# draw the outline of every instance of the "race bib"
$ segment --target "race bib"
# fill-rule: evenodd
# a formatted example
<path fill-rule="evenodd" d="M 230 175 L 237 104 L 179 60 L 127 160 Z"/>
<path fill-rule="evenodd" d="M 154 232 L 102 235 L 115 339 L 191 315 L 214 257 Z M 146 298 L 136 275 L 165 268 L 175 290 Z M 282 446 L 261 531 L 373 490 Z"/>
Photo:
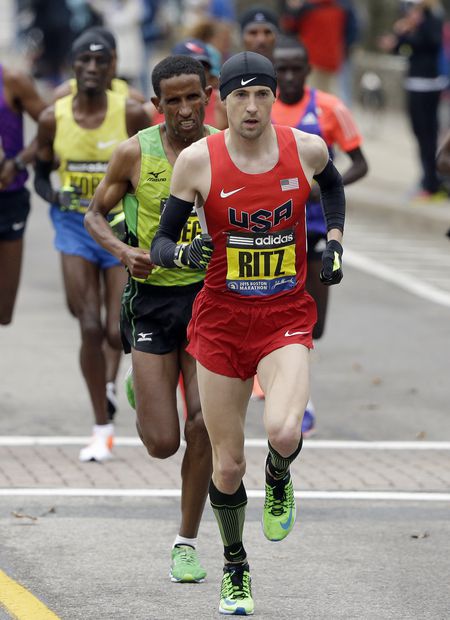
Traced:
<path fill-rule="evenodd" d="M 243 295 L 251 295 L 268 296 L 292 289 L 297 285 L 296 270 L 295 235 L 293 229 L 271 233 L 228 233 L 226 250 L 227 260 L 227 271 L 226 286 L 231 291 Z"/>
<path fill-rule="evenodd" d="M 84 214 L 98 186 L 104 177 L 109 162 L 85 161 L 68 161 L 63 179 L 63 186 L 78 187 L 81 191 L 81 196 L 80 205 L 76 210 Z M 122 209 L 122 201 L 113 208 L 110 213 L 114 214 L 118 212 Z"/>

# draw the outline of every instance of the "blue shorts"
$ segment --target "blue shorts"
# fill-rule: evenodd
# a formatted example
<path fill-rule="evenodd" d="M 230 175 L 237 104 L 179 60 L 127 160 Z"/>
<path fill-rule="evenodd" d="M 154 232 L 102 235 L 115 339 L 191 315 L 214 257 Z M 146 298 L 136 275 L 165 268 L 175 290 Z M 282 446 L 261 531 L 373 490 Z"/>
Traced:
<path fill-rule="evenodd" d="M 115 266 L 121 265 L 120 261 L 110 253 L 101 247 L 90 235 L 86 230 L 83 223 L 84 218 L 84 214 L 73 211 L 61 211 L 58 207 L 51 205 L 50 214 L 55 231 L 55 237 L 54 244 L 56 249 L 64 254 L 80 256 L 86 260 L 97 265 L 100 269 L 105 270 Z"/>

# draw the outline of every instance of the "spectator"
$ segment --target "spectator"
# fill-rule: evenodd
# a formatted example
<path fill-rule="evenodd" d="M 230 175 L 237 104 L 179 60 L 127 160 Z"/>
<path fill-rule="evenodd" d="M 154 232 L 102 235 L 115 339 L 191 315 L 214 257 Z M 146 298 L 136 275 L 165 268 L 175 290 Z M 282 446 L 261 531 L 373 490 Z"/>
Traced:
<path fill-rule="evenodd" d="M 408 111 L 413 132 L 417 142 L 422 172 L 419 189 L 413 198 L 417 200 L 442 200 L 448 196 L 442 189 L 436 168 L 436 156 L 438 133 L 438 110 L 441 94 L 448 83 L 448 77 L 440 74 L 442 48 L 443 10 L 438 0 L 410 0 L 405 2 L 402 17 L 393 24 L 393 32 L 380 38 L 379 45 L 382 50 L 389 52 L 405 53 L 408 58 L 408 70 L 405 82 Z"/>
<path fill-rule="evenodd" d="M 233 25 L 228 21 L 216 20 L 218 19 L 205 18 L 187 30 L 187 37 L 201 40 L 207 44 L 212 63 L 211 74 L 218 78 L 220 72 L 220 68 L 223 63 L 230 55 L 232 43 Z"/>
<path fill-rule="evenodd" d="M 235 20 L 235 5 L 234 0 L 210 0 L 209 10 L 211 17 L 215 20 L 226 20 L 231 22 Z"/>
<path fill-rule="evenodd" d="M 36 51 L 33 60 L 33 75 L 37 78 L 48 80 L 51 84 L 56 86 L 64 79 L 70 68 L 70 49 L 75 38 L 85 29 L 101 23 L 101 19 L 96 11 L 92 8 L 87 0 L 64 0 L 30 0 L 27 7 L 32 17 L 29 27 L 23 34 L 32 40 Z"/>
<path fill-rule="evenodd" d="M 135 87 L 139 87 L 144 56 L 144 44 L 141 31 L 141 24 L 144 14 L 144 7 L 141 0 L 97 0 L 95 5 L 100 10 L 105 20 L 105 24 L 113 33 L 117 42 L 117 55 L 118 59 L 117 70 L 117 76 L 124 79 Z"/>
<path fill-rule="evenodd" d="M 160 0 L 142 0 L 143 12 L 141 22 L 141 29 L 144 54 L 141 78 L 141 87 L 146 97 L 149 98 L 151 94 L 149 75 L 151 74 L 151 62 L 156 50 L 157 42 L 168 34 L 168 26 L 160 18 L 160 8 L 161 4 Z"/>
<path fill-rule="evenodd" d="M 304 44 L 307 48 L 312 69 L 309 81 L 311 87 L 318 88 L 323 91 L 337 93 L 337 76 L 341 69 L 345 59 L 347 45 L 346 36 L 350 33 L 347 29 L 347 21 L 350 14 L 351 4 L 346 0 L 285 0 L 285 5 L 282 16 L 281 25 L 285 31 L 296 35 Z"/>

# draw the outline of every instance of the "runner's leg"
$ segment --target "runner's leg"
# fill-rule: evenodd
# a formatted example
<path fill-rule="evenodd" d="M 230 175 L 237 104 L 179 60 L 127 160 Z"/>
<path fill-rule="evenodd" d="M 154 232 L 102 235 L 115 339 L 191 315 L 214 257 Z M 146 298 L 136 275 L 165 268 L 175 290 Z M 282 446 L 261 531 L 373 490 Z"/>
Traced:
<path fill-rule="evenodd" d="M 264 420 L 269 442 L 269 452 L 266 462 L 266 471 L 265 500 L 263 514 L 263 532 L 270 541 L 278 541 L 284 539 L 292 529 L 295 522 L 296 508 L 293 484 L 290 475 L 290 465 L 298 455 L 302 447 L 302 436 L 301 423 L 309 392 L 309 351 L 304 345 L 293 344 L 273 351 L 261 360 L 258 366 L 258 375 L 266 394 Z"/>
<path fill-rule="evenodd" d="M 132 349 L 133 383 L 136 403 L 137 425 L 140 436 L 150 455 L 156 458 L 165 459 L 177 452 L 180 444 L 180 429 L 177 406 L 176 390 L 178 381 L 179 369 L 178 353 L 176 350 L 164 355 L 152 354 Z"/>
<path fill-rule="evenodd" d="M 243 613 L 252 615 L 254 607 L 251 590 L 249 570 L 246 551 L 243 542 L 243 534 L 247 497 L 242 479 L 245 473 L 244 430 L 246 412 L 252 389 L 253 378 L 243 381 L 237 378 L 230 378 L 211 372 L 197 362 L 198 381 L 203 414 L 210 438 L 213 452 L 213 472 L 210 488 L 210 502 L 218 524 L 224 548 L 225 565 L 222 580 L 219 609 L 221 613 L 230 614 Z"/>
<path fill-rule="evenodd" d="M 181 512 L 182 517 L 179 535 L 188 538 L 196 538 L 207 495 L 212 472 L 212 456 L 209 438 L 203 418 L 200 403 L 197 379 L 196 362 L 183 348 L 179 354 L 185 393 L 185 400 L 187 407 L 187 418 L 185 424 L 184 431 L 186 442 L 186 449 L 181 469 L 182 481 Z"/>
<path fill-rule="evenodd" d="M 104 344 L 104 350 L 106 366 L 106 381 L 115 383 L 121 359 L 122 346 L 119 327 L 120 311 L 122 293 L 127 280 L 127 274 L 125 270 L 122 266 L 114 266 L 102 272 L 104 283 L 104 304 L 106 311 L 106 340 Z"/>
<path fill-rule="evenodd" d="M 301 422 L 303 414 L 309 395 L 309 351 L 305 346 L 298 344 L 292 344 L 273 351 L 261 360 L 258 366 L 258 378 L 266 395 L 264 415 L 264 423 L 270 444 L 282 457 L 287 458 L 296 450 L 299 444 L 301 435 Z"/>
<path fill-rule="evenodd" d="M 0 325 L 6 325 L 11 322 L 20 279 L 23 250 L 23 238 L 13 240 L 0 241 L 0 263 L 2 267 L 0 271 L 0 288 L 1 292 L 0 299 Z"/>
<path fill-rule="evenodd" d="M 99 270 L 97 266 L 81 257 L 67 254 L 61 254 L 64 283 L 68 303 L 79 322 L 81 337 L 80 362 L 81 368 L 90 396 L 97 425 L 106 425 L 108 421 L 105 386 L 106 386 L 105 361 L 103 351 L 104 331 L 101 320 L 101 304 Z"/>
<path fill-rule="evenodd" d="M 198 382 L 203 415 L 212 446 L 213 464 L 212 482 L 210 488 L 210 499 L 220 530 L 224 546 L 224 554 L 227 561 L 245 561 L 246 557 L 242 542 L 242 534 L 245 515 L 246 495 L 242 480 L 245 473 L 244 434 L 245 417 L 253 380 L 243 381 L 237 378 L 231 378 L 213 373 L 197 362 Z"/>

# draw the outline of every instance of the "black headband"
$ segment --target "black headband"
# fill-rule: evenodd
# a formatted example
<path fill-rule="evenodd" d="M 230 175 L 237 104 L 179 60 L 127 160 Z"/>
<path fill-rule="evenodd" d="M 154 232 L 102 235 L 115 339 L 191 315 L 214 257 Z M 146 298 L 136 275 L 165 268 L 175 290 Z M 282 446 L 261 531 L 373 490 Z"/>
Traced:
<path fill-rule="evenodd" d="M 242 52 L 233 56 L 226 61 L 222 67 L 219 79 L 219 84 L 220 96 L 223 101 L 233 90 L 250 86 L 265 86 L 271 89 L 275 97 L 276 95 L 277 82 L 275 71 L 271 62 L 265 57 L 259 54 L 252 52 Z"/>
<path fill-rule="evenodd" d="M 71 51 L 73 60 L 74 59 L 81 54 L 88 52 L 100 52 L 110 58 L 112 57 L 112 51 L 108 42 L 97 32 L 92 32 L 88 30 L 77 38 L 74 42 Z"/>

